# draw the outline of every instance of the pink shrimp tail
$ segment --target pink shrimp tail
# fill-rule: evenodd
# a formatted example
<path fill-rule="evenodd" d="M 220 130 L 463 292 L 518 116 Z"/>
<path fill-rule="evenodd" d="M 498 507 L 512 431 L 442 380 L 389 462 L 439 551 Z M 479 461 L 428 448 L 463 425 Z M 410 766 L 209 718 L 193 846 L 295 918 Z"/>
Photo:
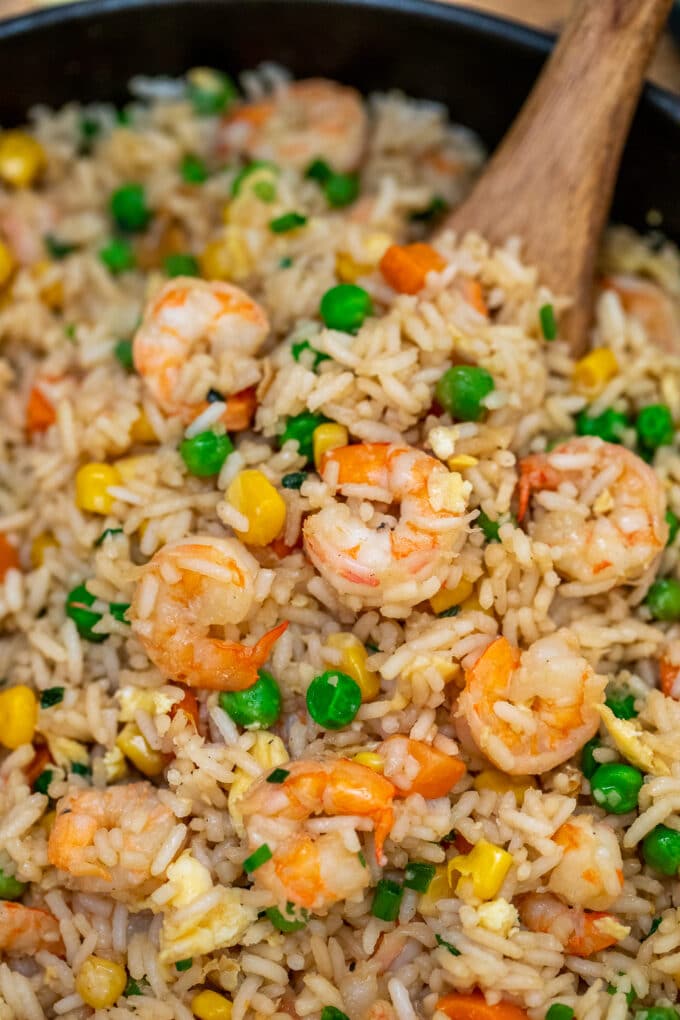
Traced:
<path fill-rule="evenodd" d="M 221 668 L 207 677 L 203 674 L 199 683 L 193 683 L 191 675 L 188 675 L 185 681 L 189 686 L 222 691 L 235 691 L 248 689 L 254 685 L 258 678 L 258 671 L 267 660 L 276 642 L 288 627 L 288 621 L 284 621 L 265 634 L 252 646 L 246 646 L 236 642 L 220 642 L 221 658 Z"/>

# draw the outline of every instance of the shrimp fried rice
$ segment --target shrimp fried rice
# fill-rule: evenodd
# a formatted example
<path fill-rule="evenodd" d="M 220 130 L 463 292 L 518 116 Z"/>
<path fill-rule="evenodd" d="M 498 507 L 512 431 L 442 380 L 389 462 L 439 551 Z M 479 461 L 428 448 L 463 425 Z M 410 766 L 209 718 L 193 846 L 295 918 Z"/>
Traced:
<path fill-rule="evenodd" d="M 559 330 L 570 296 L 552 294 L 522 257 L 521 238 L 500 247 L 441 228 L 446 211 L 464 198 L 485 160 L 479 141 L 438 106 L 391 93 L 367 97 L 324 79 L 295 82 L 269 64 L 233 81 L 202 67 L 178 81 L 134 80 L 130 104 L 33 109 L 28 128 L 0 132 L 0 1020 L 225 1020 L 627 1020 L 676 1020 L 680 971 L 680 456 L 680 258 L 671 243 L 611 228 L 601 251 L 595 317 L 586 355 L 575 360 Z"/>

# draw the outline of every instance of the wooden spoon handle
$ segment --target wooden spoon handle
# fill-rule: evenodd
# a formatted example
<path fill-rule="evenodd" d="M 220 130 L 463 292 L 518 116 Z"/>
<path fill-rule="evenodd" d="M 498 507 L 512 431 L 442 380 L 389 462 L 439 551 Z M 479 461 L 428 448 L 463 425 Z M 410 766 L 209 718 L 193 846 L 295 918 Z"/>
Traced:
<path fill-rule="evenodd" d="M 525 258 L 538 266 L 543 280 L 559 293 L 574 296 L 574 307 L 561 324 L 575 351 L 584 345 L 588 320 L 597 246 L 610 206 L 621 153 L 643 83 L 645 71 L 672 4 L 672 0 L 575 0 L 573 12 L 531 95 L 467 201 L 453 213 L 447 224 L 459 231 L 475 229 L 496 244 L 516 235 L 523 239 Z"/>

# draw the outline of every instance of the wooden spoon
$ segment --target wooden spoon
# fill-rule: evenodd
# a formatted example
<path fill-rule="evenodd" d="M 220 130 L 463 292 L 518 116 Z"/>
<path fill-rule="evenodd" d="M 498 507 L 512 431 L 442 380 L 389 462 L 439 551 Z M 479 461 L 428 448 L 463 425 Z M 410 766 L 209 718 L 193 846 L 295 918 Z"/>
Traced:
<path fill-rule="evenodd" d="M 673 0 L 575 0 L 573 11 L 550 58 L 519 115 L 471 193 L 445 223 L 460 232 L 473 229 L 497 245 L 516 235 L 522 239 L 525 260 L 537 266 L 541 278 L 555 293 L 573 298 L 573 307 L 561 317 L 560 334 L 567 338 L 574 354 L 584 349 L 592 310 L 595 261 L 601 234 L 608 214 L 621 155 L 649 62 L 668 15 Z"/>

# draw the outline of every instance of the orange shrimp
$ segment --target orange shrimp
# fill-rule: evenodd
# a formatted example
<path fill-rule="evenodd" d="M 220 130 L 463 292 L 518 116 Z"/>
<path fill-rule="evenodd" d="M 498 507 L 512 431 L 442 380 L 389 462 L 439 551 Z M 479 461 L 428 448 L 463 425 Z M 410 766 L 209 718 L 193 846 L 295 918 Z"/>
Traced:
<path fill-rule="evenodd" d="M 329 451 L 322 460 L 320 471 L 322 478 L 337 491 L 349 497 L 356 495 L 375 503 L 400 504 L 399 521 L 376 510 L 368 523 L 346 504 L 335 501 L 306 518 L 304 526 L 304 548 L 311 561 L 344 600 L 354 607 L 374 606 L 397 616 L 400 610 L 390 608 L 393 604 L 408 609 L 436 592 L 444 582 L 452 561 L 464 542 L 468 529 L 466 500 L 471 487 L 458 473 L 451 472 L 433 457 L 409 446 L 370 443 L 349 446 Z"/>
<path fill-rule="evenodd" d="M 563 856 L 551 873 L 548 882 L 548 889 L 562 898 L 570 905 L 596 910 L 606 910 L 612 905 L 623 889 L 623 865 L 619 842 L 613 829 L 606 823 L 594 820 L 590 814 L 574 816 L 561 826 L 553 837 L 554 842 L 563 848 Z"/>
<path fill-rule="evenodd" d="M 213 636 L 212 631 L 219 626 L 241 623 L 248 615 L 255 601 L 255 581 L 260 568 L 258 563 L 238 540 L 205 536 L 193 536 L 161 548 L 141 571 L 129 614 L 132 627 L 152 662 L 170 679 L 194 687 L 216 690 L 242 690 L 254 684 L 276 641 L 286 629 L 287 621 L 277 625 L 251 646 Z"/>
<path fill-rule="evenodd" d="M 659 679 L 661 690 L 665 696 L 680 700 L 680 639 L 669 640 L 659 660 Z"/>
<path fill-rule="evenodd" d="M 133 339 L 133 356 L 135 366 L 159 407 L 168 415 L 180 415 L 184 421 L 191 421 L 204 405 L 203 397 L 194 400 L 192 385 L 196 359 L 209 359 L 215 388 L 222 391 L 221 377 L 230 376 L 234 355 L 255 355 L 269 332 L 269 323 L 263 309 L 242 290 L 226 282 L 179 277 L 168 281 L 147 307 L 143 320 Z"/>
<path fill-rule="evenodd" d="M 520 897 L 515 901 L 522 923 L 532 931 L 553 935 L 563 946 L 567 953 L 580 957 L 588 957 L 617 943 L 628 934 L 629 929 L 624 926 L 610 913 L 585 910 L 579 907 L 569 907 L 552 894 L 530 893 Z"/>
<path fill-rule="evenodd" d="M 640 277 L 622 274 L 604 277 L 600 282 L 601 289 L 615 292 L 618 296 L 624 311 L 640 322 L 650 340 L 665 352 L 672 354 L 680 354 L 680 317 L 676 306 L 670 297 L 658 284 Z"/>
<path fill-rule="evenodd" d="M 534 501 L 532 520 L 529 529 L 532 537 L 555 549 L 555 568 L 567 579 L 589 584 L 596 591 L 606 591 L 617 585 L 636 583 L 655 566 L 663 551 L 668 535 L 665 494 L 658 476 L 642 459 L 620 445 L 607 443 L 596 437 L 581 437 L 568 440 L 548 453 L 529 456 L 520 462 L 519 501 L 519 520 L 525 518 L 532 493 L 559 490 L 561 498 L 559 505 L 538 499 Z"/>
<path fill-rule="evenodd" d="M 272 160 L 282 165 L 304 170 L 315 158 L 323 158 L 337 171 L 348 171 L 356 168 L 362 156 L 366 139 L 367 119 L 361 96 L 356 90 L 325 79 L 308 79 L 285 86 L 266 99 L 245 105 L 228 114 L 221 126 L 218 145 L 222 154 L 243 154 L 252 159 Z"/>
<path fill-rule="evenodd" d="M 285 764 L 288 774 L 281 784 L 273 784 L 262 778 L 251 786 L 240 803 L 250 847 L 254 850 L 266 844 L 273 856 L 253 872 L 254 881 L 273 892 L 278 903 L 290 902 L 318 913 L 325 913 L 332 904 L 340 900 L 358 897 L 369 884 L 370 874 L 362 859 L 355 829 L 374 828 L 376 860 L 384 865 L 383 844 L 394 822 L 392 803 L 395 793 L 394 784 L 367 767 L 345 759 L 332 761 L 299 761 Z"/>
<path fill-rule="evenodd" d="M 46 910 L 28 907 L 16 902 L 0 900 L 0 953 L 23 955 L 32 955 L 46 949 L 59 957 L 65 955 L 58 920 Z"/>
<path fill-rule="evenodd" d="M 395 784 L 395 795 L 404 797 L 416 793 L 428 799 L 446 796 L 467 771 L 463 762 L 421 741 L 398 735 L 383 740 L 378 752 L 386 758 L 385 774 Z M 408 768 L 413 762 L 417 763 L 418 770 L 412 775 Z"/>
<path fill-rule="evenodd" d="M 501 771 L 515 775 L 540 774 L 557 766 L 575 754 L 597 730 L 600 722 L 597 706 L 603 703 L 607 678 L 595 673 L 586 659 L 581 656 L 576 638 L 565 628 L 553 634 L 536 640 L 527 651 L 521 652 L 503 637 L 495 639 L 466 673 L 466 685 L 459 699 L 457 713 L 467 724 L 475 744 Z"/>

